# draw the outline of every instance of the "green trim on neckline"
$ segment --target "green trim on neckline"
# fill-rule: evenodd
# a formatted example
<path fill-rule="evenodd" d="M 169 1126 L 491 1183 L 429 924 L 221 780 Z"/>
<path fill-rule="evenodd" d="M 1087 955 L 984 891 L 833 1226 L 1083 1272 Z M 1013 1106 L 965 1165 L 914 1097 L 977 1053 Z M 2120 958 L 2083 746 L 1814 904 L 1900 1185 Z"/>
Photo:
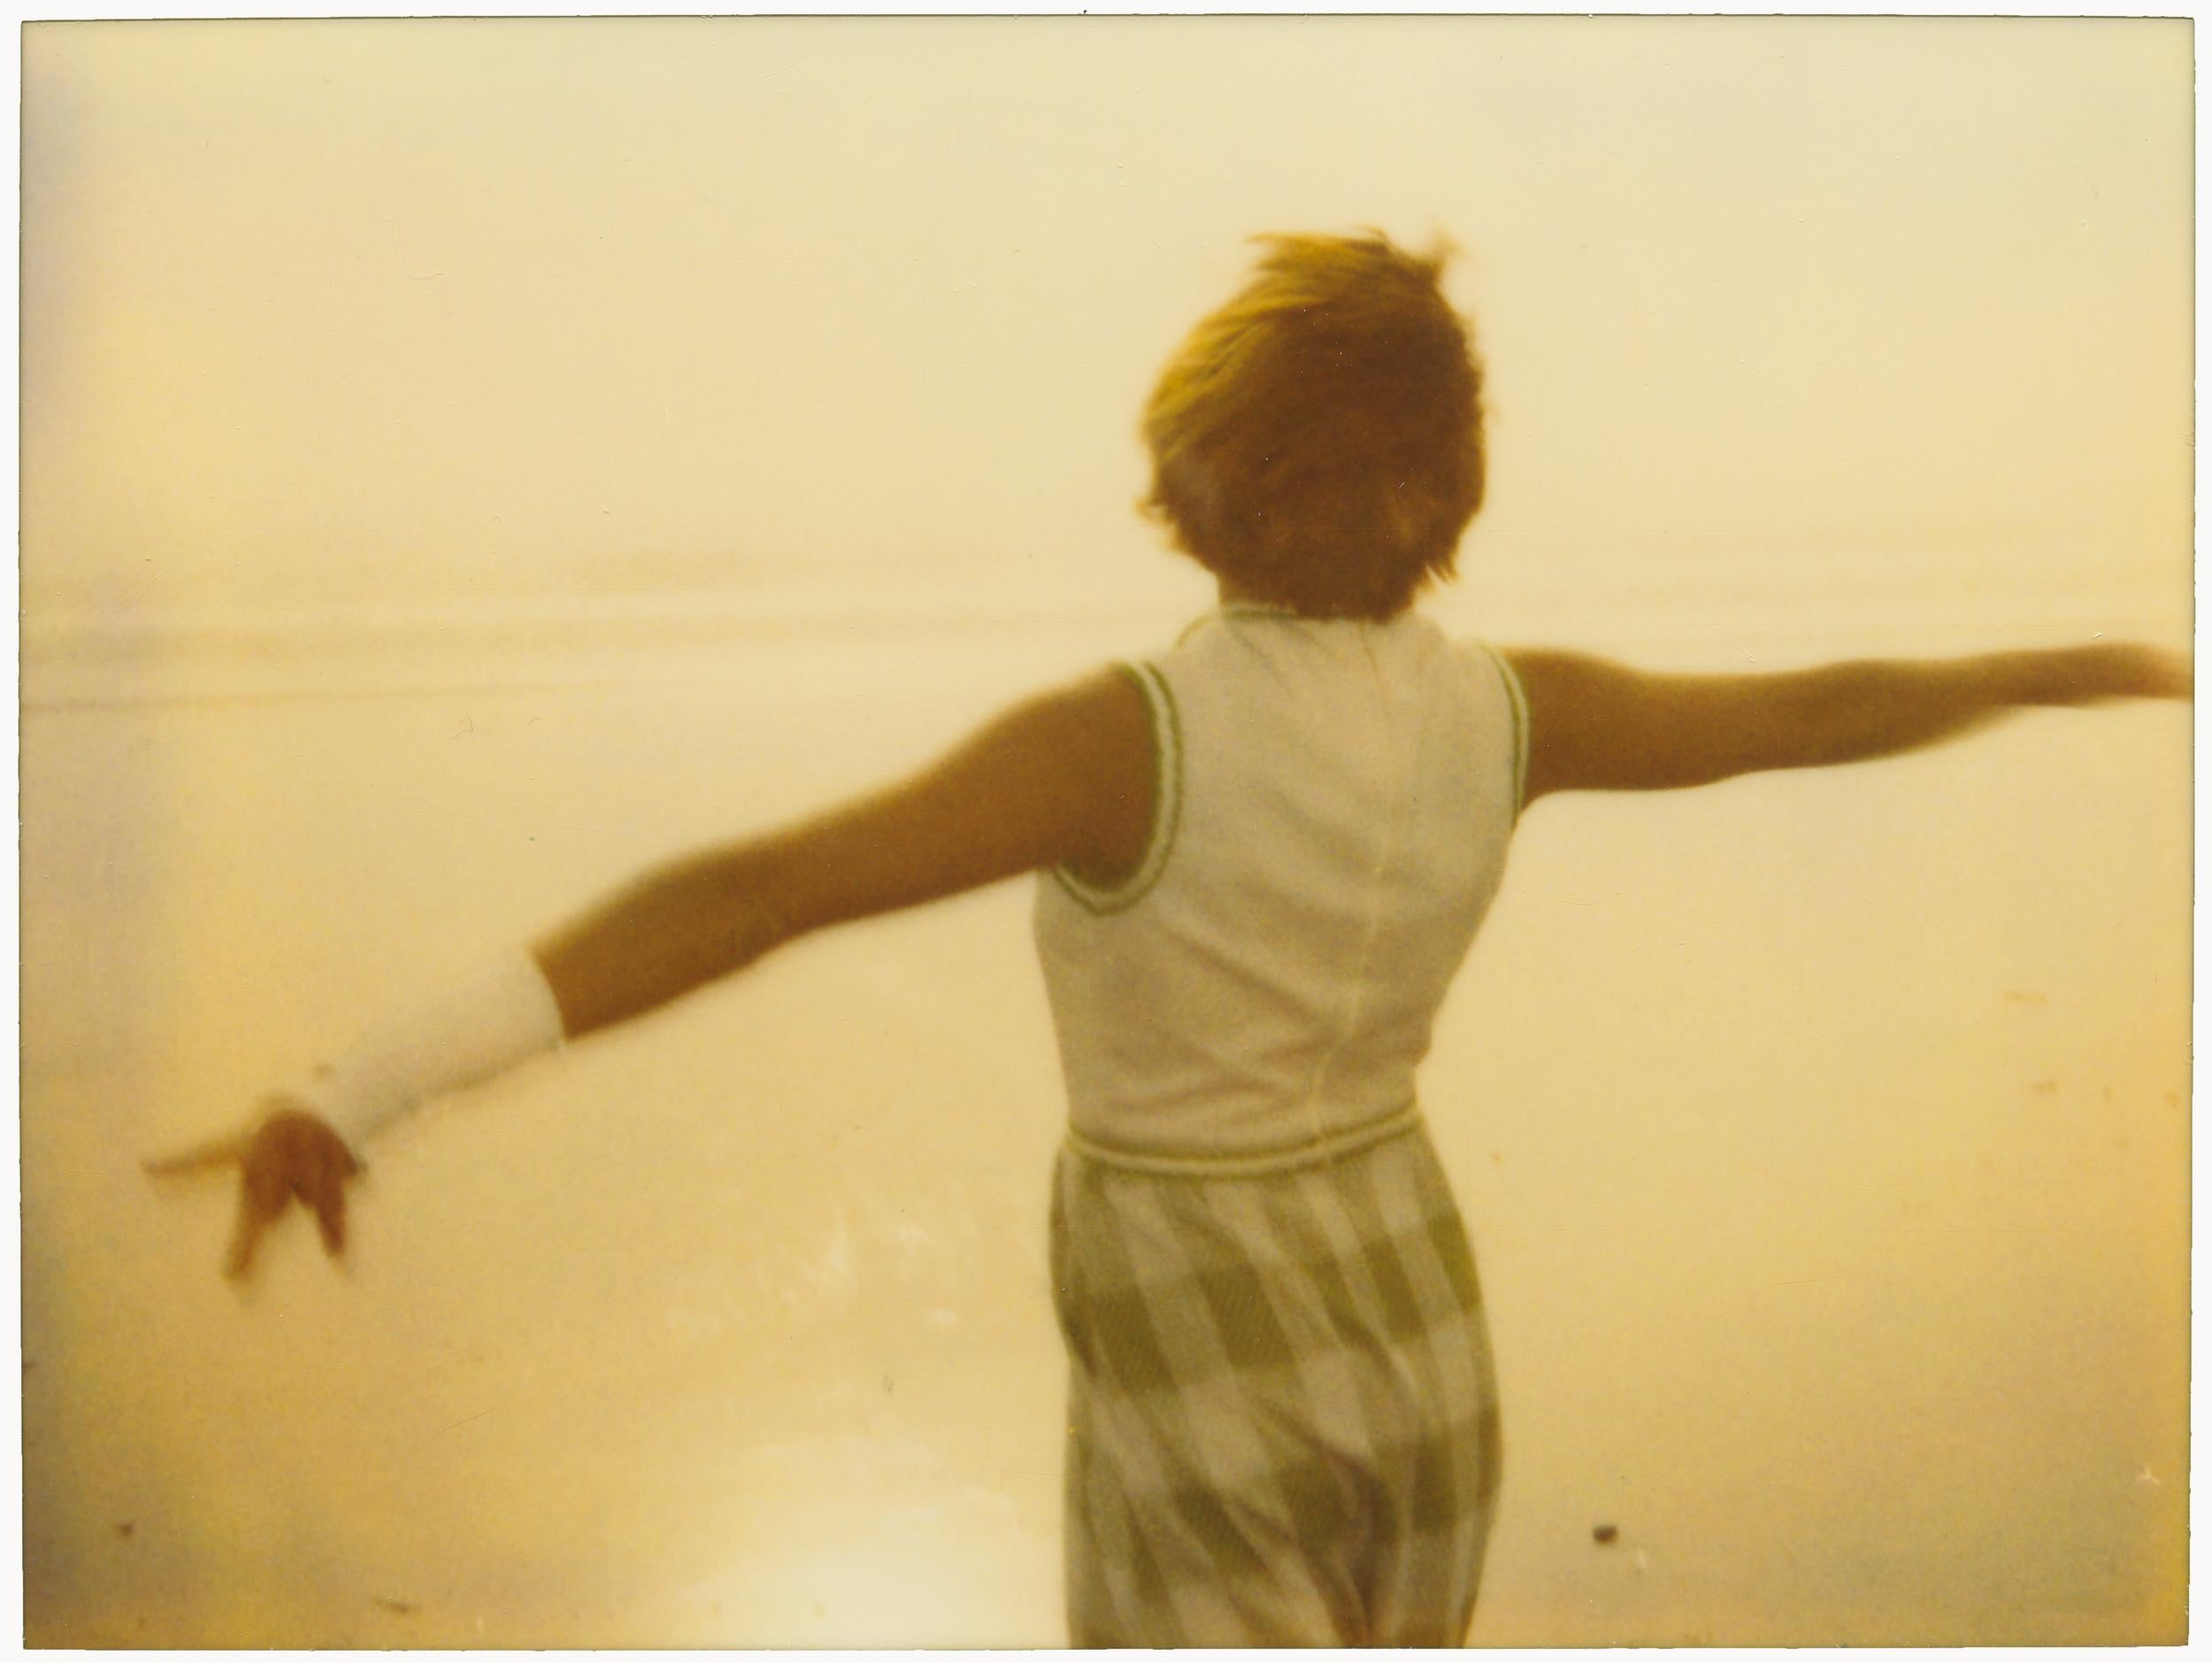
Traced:
<path fill-rule="evenodd" d="M 1197 616 L 1179 633 L 1175 644 L 1180 646 L 1210 623 L 1233 620 L 1258 620 L 1318 626 L 1335 625 L 1356 625 L 1364 627 L 1386 627 L 1409 613 L 1411 609 L 1385 619 L 1309 614 L 1263 603 L 1240 601 L 1223 604 Z"/>

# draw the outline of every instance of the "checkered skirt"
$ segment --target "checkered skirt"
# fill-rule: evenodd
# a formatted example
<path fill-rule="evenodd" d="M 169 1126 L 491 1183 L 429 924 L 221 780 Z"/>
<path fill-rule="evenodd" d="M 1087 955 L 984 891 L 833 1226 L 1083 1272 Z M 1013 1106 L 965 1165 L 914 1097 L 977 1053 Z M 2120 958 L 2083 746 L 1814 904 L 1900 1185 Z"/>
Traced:
<path fill-rule="evenodd" d="M 1067 1591 L 1071 1636 L 1078 1645 L 1461 1644 L 1471 1615 L 1501 1470 L 1497 1397 L 1473 1260 L 1460 1218 L 1425 1129 L 1411 1116 L 1402 1129 L 1368 1147 L 1285 1170 L 1223 1175 L 1133 1169 L 1073 1144 L 1060 1157 L 1051 1215 L 1056 1301 L 1071 1360 L 1067 1472 Z"/>

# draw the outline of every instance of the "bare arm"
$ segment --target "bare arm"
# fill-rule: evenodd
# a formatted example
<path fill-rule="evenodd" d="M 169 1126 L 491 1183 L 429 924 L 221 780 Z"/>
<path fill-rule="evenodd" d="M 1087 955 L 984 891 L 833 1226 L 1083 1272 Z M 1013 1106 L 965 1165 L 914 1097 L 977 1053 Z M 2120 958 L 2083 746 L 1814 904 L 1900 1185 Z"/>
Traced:
<path fill-rule="evenodd" d="M 659 1006 L 812 928 L 926 902 L 1053 863 L 1106 880 L 1137 865 L 1149 834 L 1154 788 L 1149 716 L 1141 692 L 1110 671 L 1013 708 L 916 777 L 795 827 L 685 858 L 647 875 L 555 932 L 533 950 L 569 1037 L 577 1037 Z M 157 1176 L 237 1168 L 242 1181 L 226 1273 L 240 1281 L 250 1275 L 261 1239 L 296 1197 L 318 1216 L 327 1251 L 342 1256 L 346 1238 L 346 1184 L 360 1169 L 349 1143 L 301 1099 L 281 1093 L 265 1101 L 253 1126 L 146 1165 Z"/>
<path fill-rule="evenodd" d="M 2178 656 L 2144 647 L 2113 645 L 1921 661 L 1868 660 L 1775 674 L 1706 676 L 1648 674 L 1594 657 L 1547 650 L 1519 650 L 1507 655 L 1527 696 L 1531 739 L 1525 799 L 1562 790 L 1647 790 L 1703 785 L 1750 772 L 1824 766 L 1907 752 L 1973 729 L 2015 707 L 2083 704 L 2120 697 L 2187 697 L 2193 686 L 2189 665 Z"/>
<path fill-rule="evenodd" d="M 551 934 L 533 949 L 573 1038 L 658 1006 L 814 928 L 924 903 L 1056 863 L 1108 874 L 1135 865 L 1148 833 L 1153 787 L 1149 719 L 1142 697 L 1122 674 L 1109 671 L 1013 708 L 912 779 L 786 829 L 696 854 L 651 873 Z"/>

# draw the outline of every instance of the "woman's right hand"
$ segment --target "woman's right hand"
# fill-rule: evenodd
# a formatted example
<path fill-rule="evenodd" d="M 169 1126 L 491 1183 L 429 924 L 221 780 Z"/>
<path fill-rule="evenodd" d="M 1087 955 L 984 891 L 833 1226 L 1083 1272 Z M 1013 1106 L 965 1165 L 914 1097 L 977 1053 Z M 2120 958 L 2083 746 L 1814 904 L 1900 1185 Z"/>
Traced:
<path fill-rule="evenodd" d="M 223 1274 L 237 1282 L 250 1275 L 261 1238 L 296 1197 L 316 1216 L 326 1251 L 334 1259 L 343 1259 L 346 1227 L 346 1184 L 360 1172 L 359 1163 L 339 1134 L 293 1098 L 279 1096 L 265 1103 L 261 1116 L 249 1129 L 144 1164 L 149 1174 L 157 1176 L 187 1175 L 237 1166 L 241 1182 L 239 1208 Z"/>

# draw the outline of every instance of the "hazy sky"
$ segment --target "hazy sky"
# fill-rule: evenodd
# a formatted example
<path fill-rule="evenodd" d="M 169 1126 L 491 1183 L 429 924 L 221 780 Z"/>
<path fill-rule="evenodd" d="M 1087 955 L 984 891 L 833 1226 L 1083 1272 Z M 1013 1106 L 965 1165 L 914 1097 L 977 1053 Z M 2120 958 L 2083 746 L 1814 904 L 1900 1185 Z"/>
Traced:
<path fill-rule="evenodd" d="M 1664 545 L 1671 558 L 1787 558 L 1843 581 L 1867 550 L 1936 561 L 2001 539 L 2010 558 L 2187 561 L 2190 465 L 2191 58 L 2186 21 L 1295 19 L 1264 20 L 690 20 L 32 25 L 24 46 L 24 600 L 30 608 L 159 609 L 447 596 L 982 578 L 1061 594 L 1152 581 L 1133 422 L 1150 377 L 1185 327 L 1236 281 L 1256 231 L 1374 225 L 1462 245 L 1455 291 L 1477 314 L 1493 373 L 1494 491 L 1471 550 L 1507 565 L 1563 538 Z"/>

